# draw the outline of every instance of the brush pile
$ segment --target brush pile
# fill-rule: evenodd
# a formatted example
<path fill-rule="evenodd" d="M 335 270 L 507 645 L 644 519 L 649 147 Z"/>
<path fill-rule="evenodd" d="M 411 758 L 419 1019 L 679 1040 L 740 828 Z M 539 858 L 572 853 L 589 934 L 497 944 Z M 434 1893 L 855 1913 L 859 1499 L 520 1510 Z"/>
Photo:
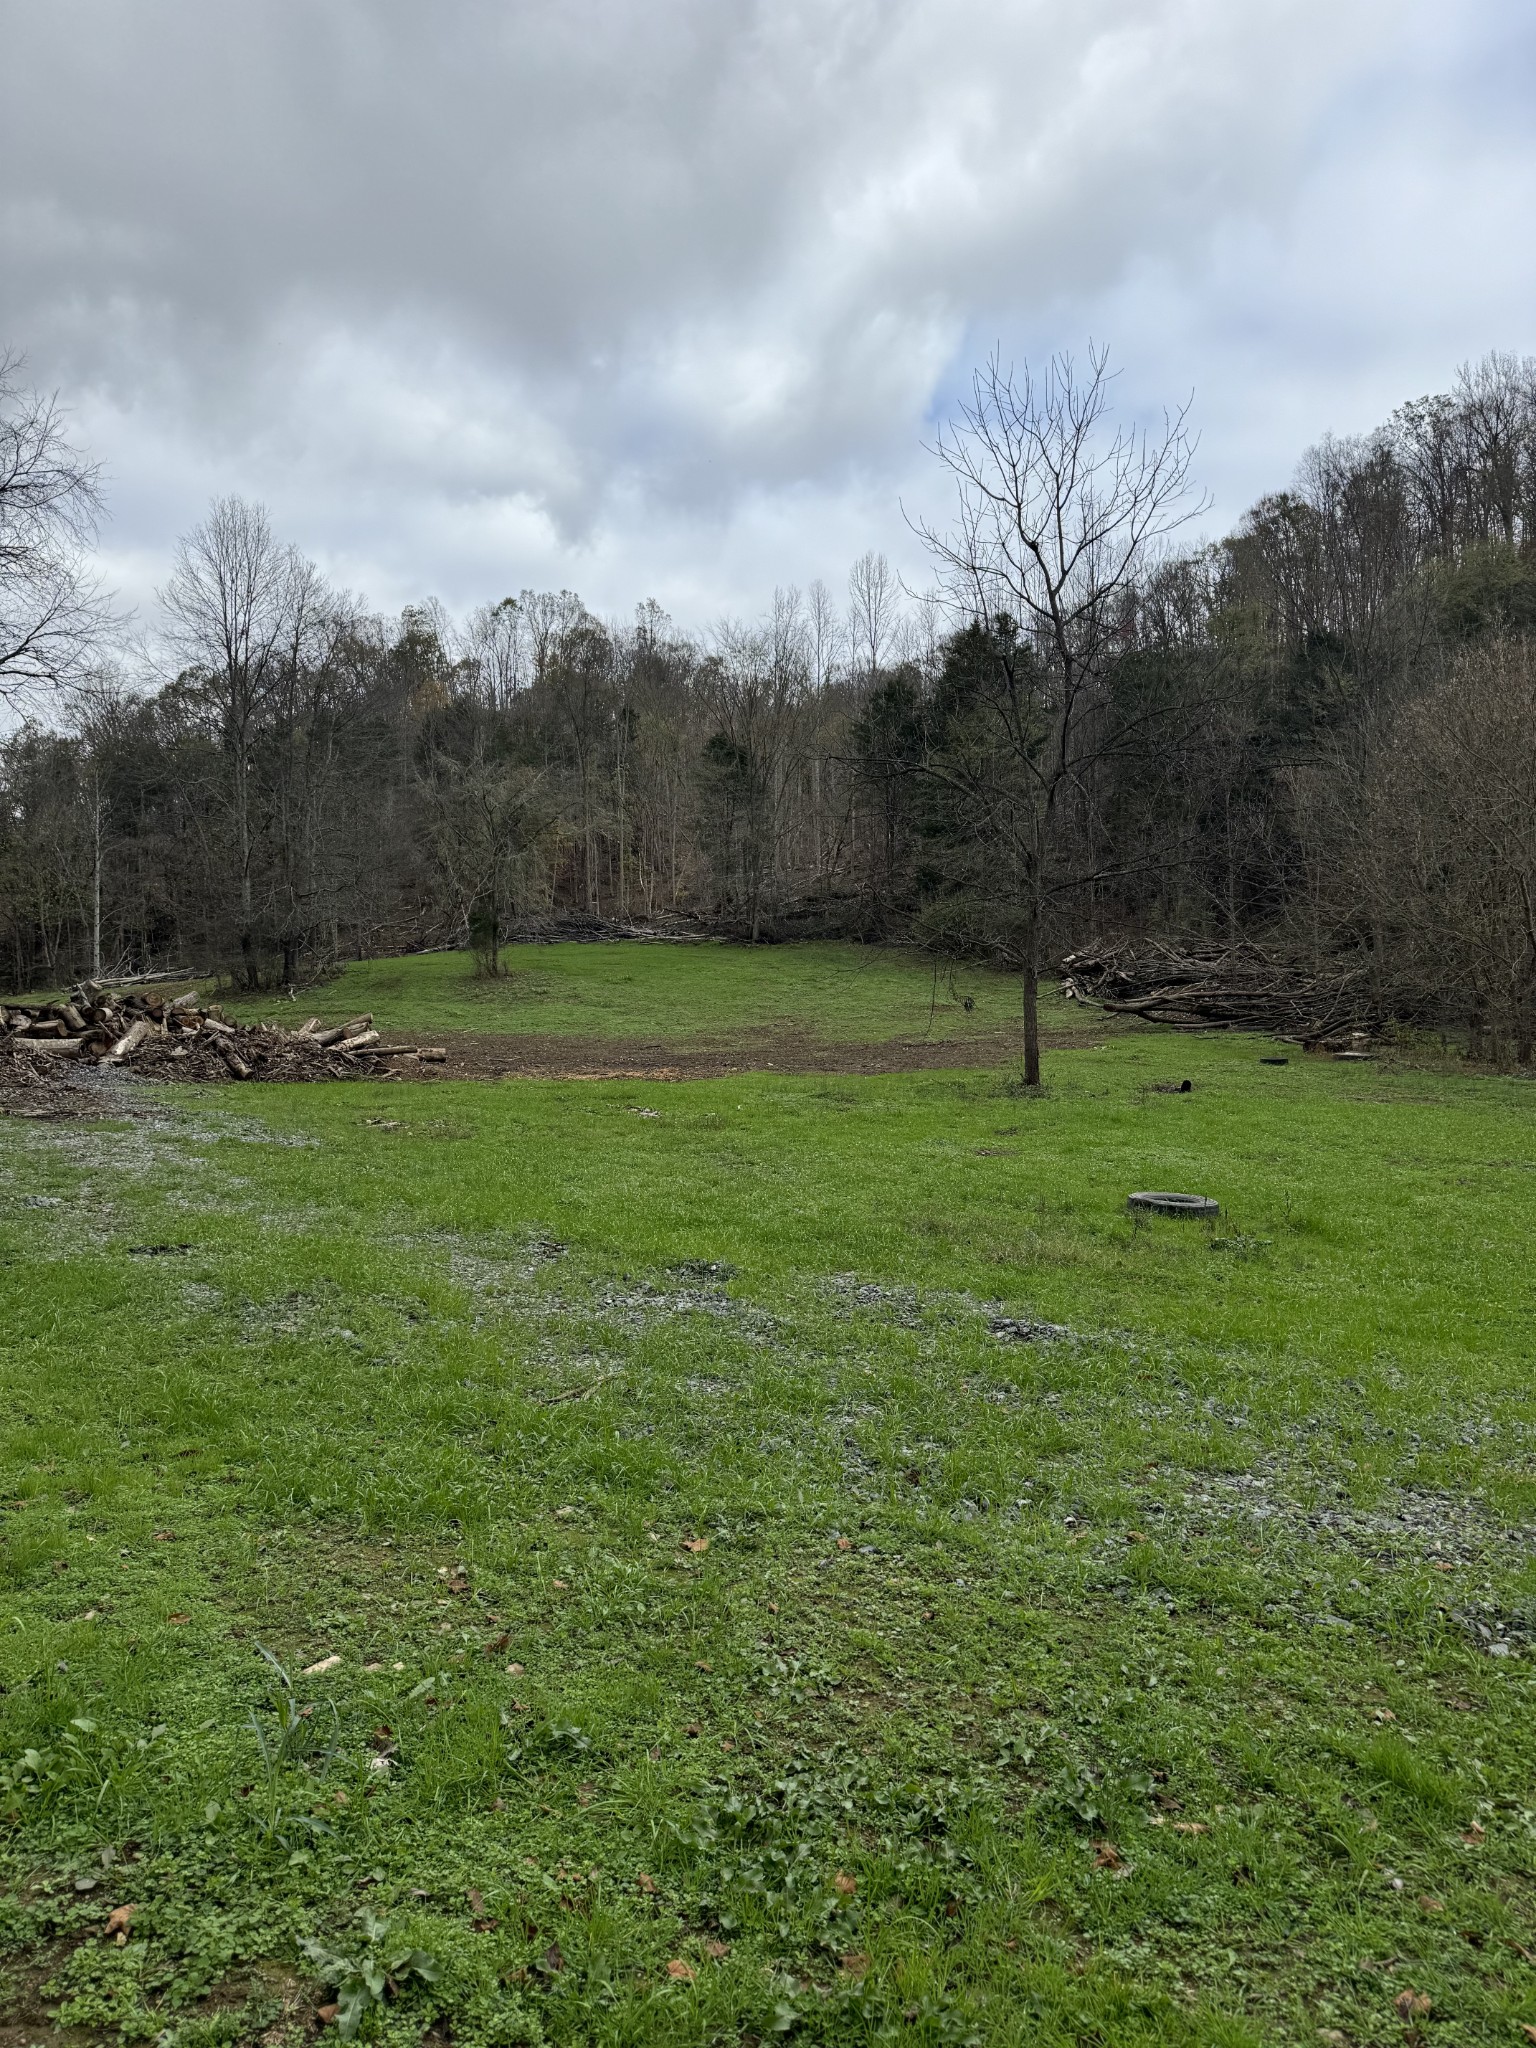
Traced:
<path fill-rule="evenodd" d="M 1183 1030 L 1235 1029 L 1257 1032 L 1328 1051 L 1356 1048 L 1369 1036 L 1368 1002 L 1360 973 L 1313 976 L 1250 947 L 1204 955 L 1186 954 L 1167 944 L 1119 945 L 1075 952 L 1062 961 L 1062 992 L 1068 999 Z"/>
<path fill-rule="evenodd" d="M 366 1077 L 393 1070 L 396 1062 L 443 1061 L 444 1049 L 382 1045 L 370 1014 L 327 1029 L 314 1017 L 295 1032 L 266 1024 L 249 1025 L 227 1019 L 217 1004 L 202 1004 L 196 989 L 169 998 L 140 990 L 110 991 L 87 981 L 62 1001 L 24 1005 L 0 1001 L 0 1062 L 37 1064 L 66 1060 L 126 1068 L 153 1079 L 307 1081 Z"/>

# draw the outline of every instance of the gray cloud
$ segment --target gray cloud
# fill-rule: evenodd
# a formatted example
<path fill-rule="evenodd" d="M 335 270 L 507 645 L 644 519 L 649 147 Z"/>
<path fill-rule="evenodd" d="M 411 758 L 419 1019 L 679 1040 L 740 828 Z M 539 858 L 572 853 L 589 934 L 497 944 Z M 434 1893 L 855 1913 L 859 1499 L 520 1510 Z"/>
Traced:
<path fill-rule="evenodd" d="M 507 6 L 487 0 L 0 0 L 8 100 L 0 195 L 0 334 L 29 350 L 36 375 L 63 385 L 115 481 L 109 564 L 136 596 L 153 586 L 171 540 L 216 489 L 264 496 L 282 528 L 381 604 L 435 588 L 457 605 L 530 582 L 571 582 L 602 607 L 654 593 L 689 621 L 761 602 L 776 581 L 832 575 L 870 543 L 912 557 L 897 499 L 919 504 L 938 487 L 919 445 L 977 357 L 997 338 L 1022 355 L 1107 334 L 1134 407 L 1196 391 L 1208 476 L 1228 517 L 1323 429 L 1362 427 L 1484 346 L 1532 346 L 1535 30 L 1516 0 L 1472 0 L 1453 11 L 1387 0 L 862 0 L 576 0 Z"/>

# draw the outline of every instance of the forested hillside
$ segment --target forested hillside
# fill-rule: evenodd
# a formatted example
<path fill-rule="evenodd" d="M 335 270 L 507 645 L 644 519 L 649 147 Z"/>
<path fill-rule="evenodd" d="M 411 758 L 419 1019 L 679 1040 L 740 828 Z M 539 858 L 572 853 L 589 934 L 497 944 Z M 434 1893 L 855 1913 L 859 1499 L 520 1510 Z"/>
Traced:
<path fill-rule="evenodd" d="M 90 605 L 84 555 L 61 553 L 59 518 L 84 536 L 96 483 L 52 412 L 6 385 L 0 670 L 15 712 L 0 753 L 0 981 L 18 990 L 92 970 L 223 967 L 250 988 L 304 982 L 345 956 L 471 941 L 493 972 L 498 941 L 521 921 L 566 913 L 629 922 L 685 917 L 749 939 L 815 934 L 903 936 L 1045 969 L 1069 946 L 1159 934 L 1195 946 L 1261 945 L 1280 959 L 1359 975 L 1380 1012 L 1465 1029 L 1496 1055 L 1531 1058 L 1536 991 L 1536 360 L 1493 355 L 1361 440 L 1323 442 L 1222 541 L 1194 548 L 1193 448 L 1179 419 L 1153 442 L 1114 426 L 1102 360 L 1018 381 L 992 365 L 940 451 L 960 485 L 956 525 L 933 534 L 934 593 L 915 598 L 870 554 L 841 587 L 777 591 L 764 618 L 695 637 L 645 602 L 625 621 L 595 618 L 571 591 L 498 596 L 458 623 L 431 601 L 386 620 L 328 584 L 248 503 L 223 501 L 186 537 L 137 652 Z M 20 642 L 27 604 L 50 562 L 72 637 Z M 42 455 L 55 466 L 52 504 L 37 486 Z"/>

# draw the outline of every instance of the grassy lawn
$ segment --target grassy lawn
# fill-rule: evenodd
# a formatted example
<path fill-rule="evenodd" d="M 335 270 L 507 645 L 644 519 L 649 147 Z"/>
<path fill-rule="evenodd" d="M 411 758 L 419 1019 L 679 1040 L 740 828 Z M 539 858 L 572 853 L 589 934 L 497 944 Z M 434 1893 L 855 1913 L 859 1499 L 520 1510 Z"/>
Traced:
<path fill-rule="evenodd" d="M 350 963 L 334 981 L 296 1006 L 305 1015 L 322 1010 L 328 1023 L 370 1009 L 400 1032 L 460 1031 L 654 1038 L 680 1041 L 783 1026 L 831 1041 L 864 1042 L 931 1036 L 944 1042 L 989 1037 L 1018 1022 L 1021 1000 L 1018 978 L 984 968 L 938 964 L 911 949 L 814 943 L 754 948 L 714 943 L 565 943 L 510 945 L 501 955 L 506 972 L 498 981 L 476 977 L 470 954 L 448 953 Z M 295 1005 L 258 997 L 230 1003 L 238 1014 L 291 1020 Z M 1051 1022 L 1072 1021 L 1072 1007 L 1053 999 Z"/>
<path fill-rule="evenodd" d="M 1259 1065 L 1259 1041 L 1130 1033 L 1050 1058 L 1041 1100 L 989 1072 L 646 1083 L 381 1084 L 161 1092 L 152 1117 L 0 1127 L 0 1817 L 0 2041 L 299 2042 L 353 1965 L 397 1965 L 383 2004 L 354 1970 L 365 2038 L 473 2043 L 1519 2043 L 1536 2020 L 1536 1494 L 1532 1399 L 1536 1141 L 1529 1085 L 1385 1066 Z M 785 1016 L 825 1034 L 922 1030 L 928 971 L 877 954 L 530 948 L 543 1030 L 663 1034 Z M 524 1001 L 439 958 L 350 969 L 333 1002 L 420 1029 L 485 1001 L 514 1030 Z M 1130 1225 L 1124 1194 L 1151 1185 L 1219 1196 L 1220 1226 Z"/>

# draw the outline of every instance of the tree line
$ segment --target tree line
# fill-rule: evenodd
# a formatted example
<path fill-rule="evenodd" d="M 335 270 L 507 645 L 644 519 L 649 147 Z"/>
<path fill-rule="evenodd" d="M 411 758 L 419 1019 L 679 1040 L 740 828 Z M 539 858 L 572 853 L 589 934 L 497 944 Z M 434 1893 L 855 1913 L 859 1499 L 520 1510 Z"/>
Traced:
<path fill-rule="evenodd" d="M 1183 413 L 1147 428 L 1117 420 L 1108 360 L 1094 353 L 1020 373 L 994 358 L 933 447 L 955 488 L 953 516 L 922 530 L 935 573 L 917 597 L 871 552 L 839 589 L 779 590 L 762 619 L 685 633 L 652 603 L 623 620 L 599 619 L 571 592 L 521 591 L 454 622 L 432 601 L 386 621 L 335 588 L 248 503 L 222 500 L 180 542 L 144 643 L 130 656 L 90 576 L 99 481 L 53 404 L 23 390 L 14 357 L 0 365 L 0 687 L 20 710 L 0 747 L 0 978 L 19 988 L 172 963 L 223 968 L 249 987 L 301 984 L 346 956 L 467 942 L 492 974 L 509 931 L 543 917 L 633 924 L 685 917 L 752 941 L 813 934 L 911 939 L 1016 965 L 1026 988 L 1026 1069 L 1039 1070 L 1031 991 L 1062 950 L 1107 937 L 1163 935 L 1211 949 L 1263 946 L 1277 958 L 1360 976 L 1376 1015 L 1466 1031 L 1477 1051 L 1529 1062 L 1536 1021 L 1536 359 L 1494 354 L 1462 370 L 1450 392 L 1405 404 L 1373 435 L 1322 442 L 1222 540 L 1197 543 L 1196 447 Z"/>

